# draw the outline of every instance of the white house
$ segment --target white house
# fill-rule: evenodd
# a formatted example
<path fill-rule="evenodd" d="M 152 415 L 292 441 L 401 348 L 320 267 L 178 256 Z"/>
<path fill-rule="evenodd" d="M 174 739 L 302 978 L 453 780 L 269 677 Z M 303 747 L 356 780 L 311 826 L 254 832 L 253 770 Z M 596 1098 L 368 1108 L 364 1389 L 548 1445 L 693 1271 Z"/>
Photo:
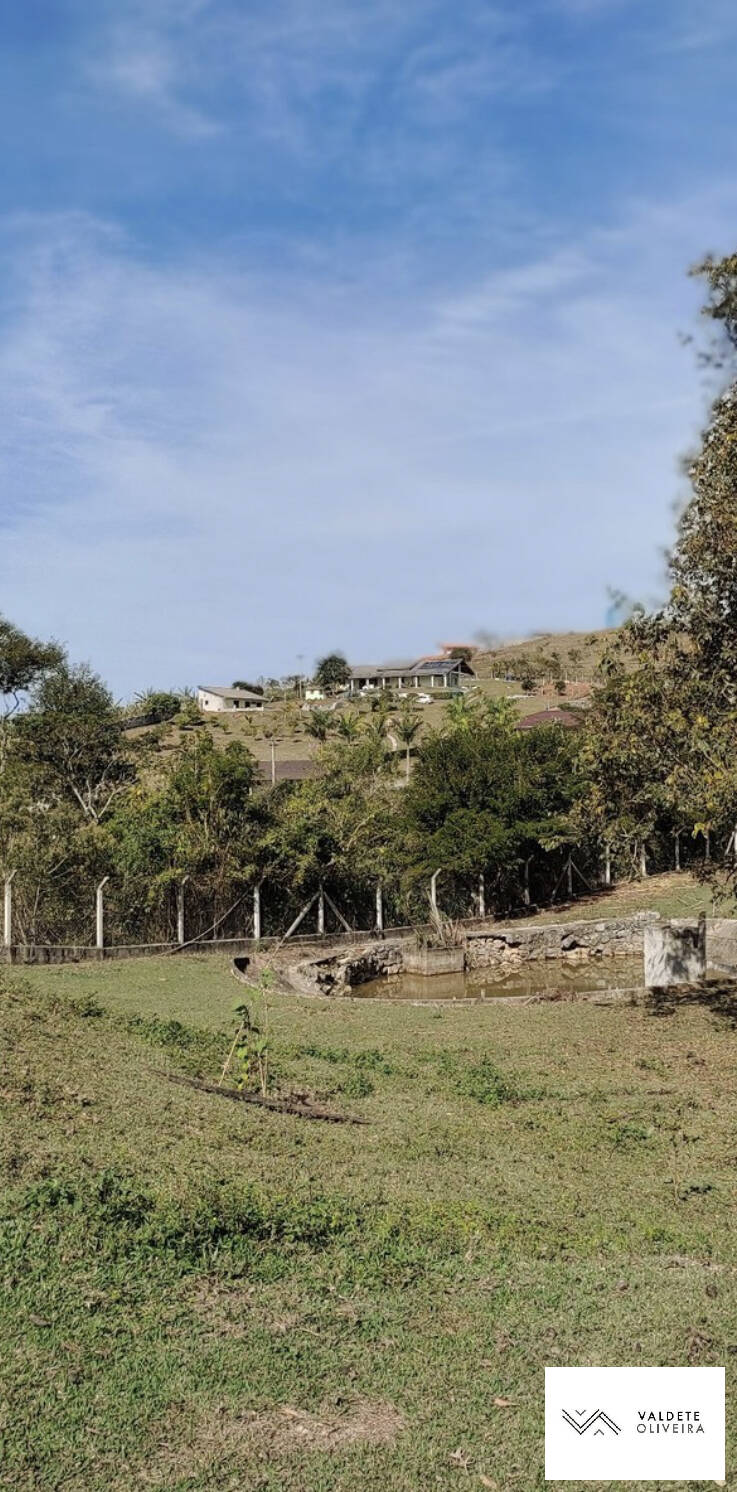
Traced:
<path fill-rule="evenodd" d="M 197 695 L 198 708 L 203 712 L 259 711 L 264 709 L 263 697 L 250 690 L 223 686 L 198 686 Z"/>

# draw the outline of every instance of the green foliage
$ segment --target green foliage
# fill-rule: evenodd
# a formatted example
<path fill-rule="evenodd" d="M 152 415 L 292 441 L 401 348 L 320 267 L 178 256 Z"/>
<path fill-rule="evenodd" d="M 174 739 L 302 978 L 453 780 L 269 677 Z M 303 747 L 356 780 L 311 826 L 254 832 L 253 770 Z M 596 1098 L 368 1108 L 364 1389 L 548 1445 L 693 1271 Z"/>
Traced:
<path fill-rule="evenodd" d="M 98 823 L 109 813 L 115 801 L 132 783 L 134 775 L 123 740 L 119 717 L 109 690 L 85 664 L 75 668 L 63 663 L 39 679 L 34 686 L 29 710 L 16 721 L 14 736 L 18 758 L 32 768 L 37 788 L 58 802 L 67 802 L 79 810 L 85 819 Z"/>
<path fill-rule="evenodd" d="M 64 662 L 65 657 L 63 649 L 54 642 L 45 643 L 30 637 L 0 614 L 0 696 L 4 697 L 7 709 L 12 711 L 18 708 L 21 696 L 50 671 L 60 667 Z"/>
<path fill-rule="evenodd" d="M 422 741 L 405 801 L 407 872 L 410 878 L 430 876 L 437 866 L 465 878 L 485 873 L 489 896 L 501 907 L 521 895 L 521 863 L 527 855 L 542 855 L 564 838 L 575 790 L 575 744 L 568 733 L 552 728 L 521 733 L 515 729 L 512 716 L 503 706 L 477 707 L 465 700 L 454 702 L 463 708 L 449 711 L 446 728 Z"/>
<path fill-rule="evenodd" d="M 462 1057 L 446 1052 L 438 1061 L 438 1069 L 441 1075 L 449 1079 L 455 1092 L 480 1104 L 493 1108 L 520 1101 L 521 1095 L 515 1084 L 502 1074 L 491 1060 L 485 1055 L 475 1062 L 469 1062 Z"/>
<path fill-rule="evenodd" d="M 173 719 L 181 710 L 183 706 L 183 696 L 177 692 L 150 689 L 136 695 L 136 713 L 151 717 L 155 723 L 164 723 Z"/>
<path fill-rule="evenodd" d="M 315 672 L 315 683 L 320 687 L 330 692 L 347 684 L 350 678 L 350 669 L 344 656 L 340 653 L 334 652 L 324 657 L 318 661 Z"/>
<path fill-rule="evenodd" d="M 310 711 L 307 717 L 305 728 L 308 735 L 321 742 L 325 742 L 333 724 L 331 715 L 328 711 L 314 708 Z"/>
<path fill-rule="evenodd" d="M 665 607 L 652 617 L 639 610 L 627 624 L 603 662 L 603 682 L 596 697 L 585 755 L 591 787 L 581 813 L 588 811 L 596 832 L 634 857 L 649 838 L 685 829 L 731 835 L 737 815 L 737 769 L 734 748 L 737 714 L 737 387 L 735 372 L 737 348 L 737 258 L 730 256 L 717 262 L 709 260 L 697 268 L 709 285 L 705 313 L 719 334 L 706 359 L 730 377 L 729 384 L 716 400 L 699 448 L 685 463 L 693 494 L 680 516 L 675 546 L 670 559 L 670 593 Z"/>

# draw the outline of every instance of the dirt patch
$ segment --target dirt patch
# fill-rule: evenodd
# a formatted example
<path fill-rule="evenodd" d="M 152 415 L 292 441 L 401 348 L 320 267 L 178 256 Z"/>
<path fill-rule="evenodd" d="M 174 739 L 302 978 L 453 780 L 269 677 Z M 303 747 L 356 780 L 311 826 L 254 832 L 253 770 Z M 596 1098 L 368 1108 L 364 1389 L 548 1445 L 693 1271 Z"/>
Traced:
<path fill-rule="evenodd" d="M 175 1411 L 139 1473 L 140 1485 L 167 1489 L 183 1475 L 198 1476 L 212 1474 L 225 1464 L 235 1470 L 239 1465 L 268 1461 L 301 1450 L 320 1453 L 336 1452 L 358 1444 L 391 1445 L 404 1427 L 403 1417 L 392 1404 L 380 1401 L 357 1400 L 339 1410 L 324 1405 L 315 1413 L 285 1405 L 265 1412 L 247 1411 L 237 1415 L 223 1405 L 209 1410 L 194 1419 L 183 1407 Z"/>
<path fill-rule="evenodd" d="M 246 1339 L 256 1328 L 279 1334 L 285 1334 L 297 1327 L 302 1319 L 301 1313 L 297 1310 L 274 1314 L 264 1307 L 254 1285 L 226 1286 L 214 1281 L 200 1282 L 191 1293 L 190 1300 L 195 1313 L 205 1326 L 210 1335 Z"/>
<path fill-rule="evenodd" d="M 359 1443 L 391 1445 L 405 1423 L 395 1407 L 385 1402 L 358 1401 L 342 1412 L 314 1414 L 286 1406 L 266 1414 L 256 1416 L 253 1422 L 254 1433 L 262 1437 L 278 1450 L 297 1444 L 318 1451 L 333 1451 Z"/>

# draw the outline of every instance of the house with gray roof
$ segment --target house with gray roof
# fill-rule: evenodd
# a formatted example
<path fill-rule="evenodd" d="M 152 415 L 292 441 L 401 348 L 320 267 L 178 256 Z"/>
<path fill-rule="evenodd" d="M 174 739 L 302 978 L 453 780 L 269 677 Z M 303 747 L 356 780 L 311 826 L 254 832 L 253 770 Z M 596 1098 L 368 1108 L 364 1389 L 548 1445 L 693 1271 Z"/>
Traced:
<path fill-rule="evenodd" d="M 464 679 L 475 677 L 474 671 L 465 658 L 443 656 L 373 665 L 363 664 L 352 667 L 349 683 L 349 693 L 354 695 L 368 689 L 408 689 L 427 690 L 460 688 Z"/>
<path fill-rule="evenodd" d="M 250 690 L 225 686 L 197 686 L 197 702 L 199 710 L 207 712 L 257 711 L 264 709 L 264 700 L 262 696 Z"/>

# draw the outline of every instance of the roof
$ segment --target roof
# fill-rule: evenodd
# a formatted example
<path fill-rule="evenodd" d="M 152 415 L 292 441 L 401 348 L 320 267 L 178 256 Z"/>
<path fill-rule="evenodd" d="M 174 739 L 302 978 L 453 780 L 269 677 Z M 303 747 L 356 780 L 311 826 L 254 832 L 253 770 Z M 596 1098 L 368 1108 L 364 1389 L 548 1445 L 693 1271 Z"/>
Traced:
<path fill-rule="evenodd" d="M 403 676 L 414 674 L 437 675 L 453 672 L 459 669 L 472 672 L 465 659 L 444 657 L 440 658 L 425 658 L 405 663 L 392 663 L 377 665 L 360 665 L 352 667 L 350 671 L 353 678 L 363 678 Z"/>
<path fill-rule="evenodd" d="M 538 711 L 524 717 L 518 722 L 517 729 L 525 730 L 543 726 L 557 725 L 567 728 L 578 728 L 582 723 L 580 714 L 555 707 L 547 710 Z"/>
<path fill-rule="evenodd" d="M 263 696 L 251 690 L 222 686 L 198 685 L 198 690 L 218 697 L 242 699 L 252 701 L 257 701 L 263 703 Z"/>

